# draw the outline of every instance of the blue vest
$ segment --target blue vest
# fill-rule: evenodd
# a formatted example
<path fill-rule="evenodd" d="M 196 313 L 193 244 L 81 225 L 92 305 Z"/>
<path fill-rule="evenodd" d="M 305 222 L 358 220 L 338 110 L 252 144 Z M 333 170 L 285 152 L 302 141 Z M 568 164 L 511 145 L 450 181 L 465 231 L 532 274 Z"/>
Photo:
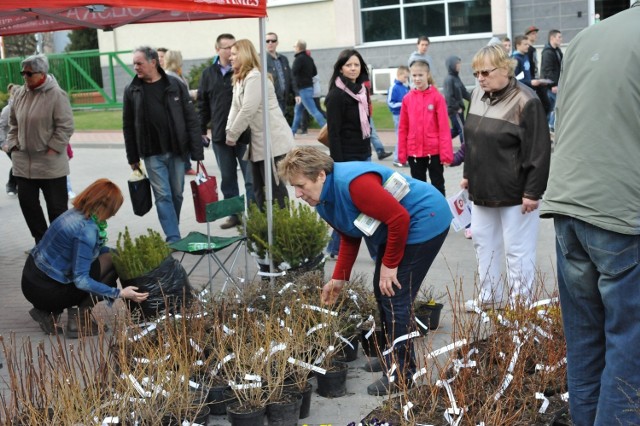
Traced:
<path fill-rule="evenodd" d="M 350 182 L 357 177 L 369 172 L 374 172 L 380 175 L 383 183 L 393 174 L 394 170 L 369 162 L 342 162 L 334 164 L 334 169 L 332 173 L 328 174 L 316 209 L 320 216 L 336 229 L 346 235 L 359 238 L 366 237 L 353 223 L 357 216 L 361 213 L 353 203 L 349 191 Z M 450 225 L 452 215 L 446 200 L 440 192 L 430 184 L 404 175 L 409 184 L 410 192 L 399 202 L 410 214 L 410 226 L 408 234 L 407 244 L 416 244 L 425 242 L 444 232 Z M 382 223 L 370 238 L 377 245 L 387 242 L 387 225 Z M 385 206 L 379 206 L 382 210 Z"/>

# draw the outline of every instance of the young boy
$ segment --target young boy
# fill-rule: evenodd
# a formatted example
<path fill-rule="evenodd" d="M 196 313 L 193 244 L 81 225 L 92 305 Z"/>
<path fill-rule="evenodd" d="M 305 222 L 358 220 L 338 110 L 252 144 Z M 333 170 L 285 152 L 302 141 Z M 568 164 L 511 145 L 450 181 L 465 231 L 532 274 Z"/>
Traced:
<path fill-rule="evenodd" d="M 515 77 L 517 80 L 533 89 L 540 84 L 537 79 L 532 79 L 531 63 L 528 57 L 530 42 L 527 36 L 520 35 L 515 38 L 515 49 L 512 56 L 517 61 L 517 65 L 515 69 Z"/>
<path fill-rule="evenodd" d="M 417 60 L 409 66 L 414 87 L 404 98 L 402 103 L 398 133 L 398 156 L 399 162 L 403 163 L 408 160 L 412 177 L 427 182 L 427 170 L 431 184 L 436 187 L 444 196 L 445 192 L 444 177 L 444 165 L 450 164 L 453 159 L 452 143 L 446 102 L 444 98 L 435 87 L 428 63 L 421 60 Z"/>
<path fill-rule="evenodd" d="M 397 141 L 398 132 L 398 126 L 400 118 L 400 112 L 403 98 L 410 91 L 408 84 L 410 69 L 404 65 L 397 68 L 396 77 L 393 84 L 388 91 L 387 104 L 393 118 L 394 124 L 394 128 Z M 394 151 L 394 159 L 393 164 L 397 167 L 406 167 L 406 165 L 398 162 L 398 151 L 397 142 Z"/>

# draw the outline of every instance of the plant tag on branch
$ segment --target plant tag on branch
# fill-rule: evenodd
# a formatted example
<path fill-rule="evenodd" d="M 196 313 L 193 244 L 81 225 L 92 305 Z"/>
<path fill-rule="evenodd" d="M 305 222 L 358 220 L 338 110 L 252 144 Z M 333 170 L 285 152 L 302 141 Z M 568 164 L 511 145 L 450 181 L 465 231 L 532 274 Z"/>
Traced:
<path fill-rule="evenodd" d="M 302 303 L 301 308 L 305 309 L 309 309 L 315 311 L 316 311 L 338 317 L 338 312 L 327 310 L 329 309 L 322 308 L 318 306 L 314 305 L 303 304 Z"/>
<path fill-rule="evenodd" d="M 549 400 L 545 397 L 544 393 L 538 392 L 535 393 L 535 398 L 543 401 L 540 408 L 538 412 L 542 414 L 546 413 L 546 411 L 549 405 Z"/>
<path fill-rule="evenodd" d="M 411 333 L 400 336 L 394 340 L 390 348 L 386 350 L 381 355 L 385 356 L 391 353 L 394 347 L 399 343 L 408 339 L 416 337 L 420 337 L 420 332 L 416 331 L 411 332 Z"/>
<path fill-rule="evenodd" d="M 293 282 L 289 282 L 283 286 L 278 292 L 279 295 L 281 295 L 289 288 L 294 285 Z"/>
<path fill-rule="evenodd" d="M 326 370 L 322 368 L 313 365 L 299 360 L 297 360 L 289 356 L 288 361 L 289 363 L 300 366 L 301 367 L 318 373 L 324 375 L 326 374 Z"/>

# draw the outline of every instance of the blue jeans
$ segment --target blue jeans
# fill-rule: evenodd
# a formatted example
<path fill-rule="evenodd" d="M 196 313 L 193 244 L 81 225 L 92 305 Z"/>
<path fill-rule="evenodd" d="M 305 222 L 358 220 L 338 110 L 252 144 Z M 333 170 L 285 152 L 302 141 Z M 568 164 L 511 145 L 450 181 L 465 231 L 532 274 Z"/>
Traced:
<path fill-rule="evenodd" d="M 180 240 L 179 222 L 181 207 L 183 200 L 184 176 L 184 160 L 180 155 L 176 155 L 169 153 L 165 153 L 144 158 L 145 167 L 150 181 L 154 196 L 156 208 L 159 220 L 166 237 L 167 242 L 172 243 Z"/>
<path fill-rule="evenodd" d="M 371 128 L 371 135 L 370 140 L 378 156 L 379 157 L 381 156 L 380 155 L 385 153 L 384 147 L 375 128 L 372 117 L 369 120 Z"/>
<path fill-rule="evenodd" d="M 547 94 L 549 101 L 549 106 L 548 123 L 550 128 L 554 129 L 555 123 L 555 110 L 556 98 L 557 94 L 553 93 L 550 88 L 547 93 Z"/>
<path fill-rule="evenodd" d="M 238 144 L 232 147 L 227 145 L 223 142 L 221 143 L 213 142 L 211 145 L 219 167 L 221 175 L 220 189 L 225 199 L 231 198 L 240 195 L 239 191 L 237 167 L 239 164 L 245 183 L 245 193 L 248 201 L 254 199 L 251 173 L 248 161 L 242 159 L 247 149 L 247 145 L 243 144 Z"/>
<path fill-rule="evenodd" d="M 296 104 L 294 110 L 294 118 L 291 129 L 294 134 L 295 134 L 299 127 L 301 122 L 303 109 L 305 109 L 313 116 L 320 127 L 324 126 L 326 124 L 326 120 L 316 106 L 313 97 L 313 87 L 307 87 L 299 90 L 298 96 L 301 98 L 301 102 Z"/>
<path fill-rule="evenodd" d="M 380 271 L 383 254 L 386 248 L 385 244 L 378 246 L 378 251 L 381 255 L 377 257 L 373 281 L 374 293 L 377 300 L 382 329 L 386 334 L 387 340 L 390 344 L 397 338 L 409 333 L 414 330 L 413 302 L 429 269 L 445 240 L 449 230 L 449 228 L 437 236 L 423 243 L 406 245 L 402 259 L 397 271 L 397 277 L 402 288 L 394 287 L 394 296 L 390 297 L 382 295 L 379 287 Z M 416 369 L 414 349 L 412 339 L 397 343 L 392 352 L 385 357 L 385 364 L 390 367 L 394 361 L 398 367 L 397 371 L 406 380 L 410 379 Z"/>
<path fill-rule="evenodd" d="M 640 424 L 640 414 L 638 410 L 640 382 L 640 327 L 640 235 L 627 235 L 605 230 L 571 217 L 557 215 L 554 220 L 556 233 L 558 283 L 565 336 L 567 347 L 567 369 L 571 416 L 575 426 L 623 424 Z"/>
<path fill-rule="evenodd" d="M 393 155 L 394 162 L 399 162 L 398 157 L 398 142 L 397 144 L 398 136 L 398 128 L 400 119 L 400 115 L 398 114 L 392 114 L 392 116 L 394 124 L 394 128 L 396 139 Z"/>

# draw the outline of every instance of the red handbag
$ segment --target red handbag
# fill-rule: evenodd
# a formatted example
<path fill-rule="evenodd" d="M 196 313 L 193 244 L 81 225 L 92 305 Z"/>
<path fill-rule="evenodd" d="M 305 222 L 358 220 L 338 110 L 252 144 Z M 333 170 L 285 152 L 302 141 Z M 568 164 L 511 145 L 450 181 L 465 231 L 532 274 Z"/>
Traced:
<path fill-rule="evenodd" d="M 207 222 L 206 217 L 206 205 L 210 203 L 218 201 L 217 184 L 215 176 L 209 176 L 202 162 L 197 161 L 196 178 L 190 182 L 194 203 L 196 222 L 203 223 Z M 202 168 L 202 175 L 200 172 L 200 168 Z"/>

